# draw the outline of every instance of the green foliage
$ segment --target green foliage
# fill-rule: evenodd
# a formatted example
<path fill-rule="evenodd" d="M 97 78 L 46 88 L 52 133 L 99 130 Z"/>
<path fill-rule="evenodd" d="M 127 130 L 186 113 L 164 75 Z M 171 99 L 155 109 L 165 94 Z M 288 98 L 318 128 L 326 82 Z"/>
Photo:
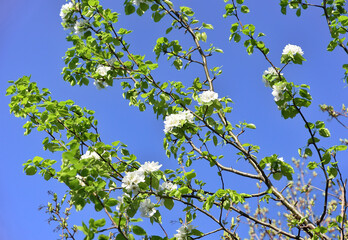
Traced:
<path fill-rule="evenodd" d="M 96 212 L 105 212 L 107 219 L 90 218 L 89 222 L 73 229 L 83 231 L 86 239 L 136 239 L 135 235 L 147 239 L 169 239 L 165 230 L 163 236 L 149 236 L 150 232 L 145 226 L 134 225 L 143 220 L 136 215 L 147 216 L 151 224 L 159 224 L 163 230 L 161 211 L 166 209 L 172 211 L 182 210 L 185 219 L 180 218 L 182 239 L 209 236 L 209 231 L 202 232 L 192 225 L 197 218 L 205 217 L 218 225 L 223 239 L 240 239 L 236 229 L 240 220 L 229 222 L 228 213 L 236 214 L 237 218 L 244 217 L 250 226 L 259 226 L 270 237 L 333 239 L 344 227 L 346 216 L 336 212 L 335 204 L 327 201 L 335 192 L 332 185 L 336 180 L 339 192 L 345 187 L 337 159 L 338 152 L 347 150 L 347 145 L 336 145 L 326 148 L 321 138 L 330 138 L 331 134 L 323 121 L 308 121 L 303 110 L 311 106 L 312 98 L 308 84 L 297 85 L 286 78 L 286 67 L 292 63 L 300 65 L 307 60 L 299 53 L 282 55 L 280 59 L 281 66 L 277 68 L 267 55 L 269 51 L 263 39 L 264 33 L 256 31 L 255 25 L 244 23 L 243 17 L 252 12 L 243 0 L 231 1 L 225 5 L 224 18 L 233 19 L 230 27 L 229 40 L 237 43 L 242 41 L 248 55 L 259 52 L 272 67 L 273 72 L 265 73 L 263 77 L 273 92 L 274 100 L 284 119 L 298 117 L 304 124 L 309 139 L 298 151 L 301 158 L 311 161 L 284 160 L 274 153 L 260 157 L 260 147 L 244 141 L 241 135 L 245 132 L 257 131 L 255 124 L 237 120 L 235 115 L 231 119 L 232 101 L 228 96 L 203 101 L 202 93 L 214 89 L 214 80 L 222 74 L 222 67 L 208 65 L 209 57 L 224 50 L 207 43 L 208 35 L 204 30 L 214 31 L 214 25 L 197 20 L 193 9 L 186 6 L 175 7 L 169 0 L 124 1 L 124 15 L 136 14 L 143 17 L 151 16 L 155 23 L 160 22 L 165 26 L 167 37 L 160 36 L 154 45 L 155 60 L 151 61 L 147 56 L 135 53 L 127 39 L 132 31 L 117 25 L 119 13 L 103 7 L 98 0 L 83 0 L 78 2 L 73 1 L 73 9 L 69 9 L 63 27 L 72 28 L 77 20 L 86 19 L 78 34 L 73 32 L 66 38 L 73 46 L 66 51 L 64 59 L 63 79 L 73 85 L 89 85 L 92 79 L 98 88 L 114 87 L 114 81 L 119 80 L 125 100 L 142 111 L 152 109 L 157 118 L 170 125 L 170 130 L 164 134 L 163 147 L 168 158 L 178 161 L 177 169 L 150 170 L 128 150 L 128 146 L 116 140 L 109 144 L 102 142 L 98 129 L 98 122 L 94 116 L 94 111 L 78 106 L 72 100 L 58 101 L 53 99 L 48 89 L 40 89 L 27 75 L 10 84 L 5 94 L 11 97 L 10 110 L 15 116 L 27 119 L 23 127 L 27 136 L 34 129 L 45 134 L 42 142 L 44 149 L 60 155 L 61 165 L 57 166 L 57 161 L 36 156 L 23 164 L 25 173 L 30 176 L 39 173 L 46 180 L 55 180 L 66 185 L 68 190 L 70 208 L 80 211 L 89 203 Z M 346 50 L 346 35 L 348 23 L 344 0 L 329 1 L 318 7 L 324 10 L 332 38 L 327 50 L 332 51 L 338 46 Z M 153 72 L 160 66 L 159 59 L 162 54 L 177 71 L 195 71 L 192 80 L 175 81 L 158 78 Z M 304 177 L 309 172 L 315 177 L 320 170 L 325 182 L 324 197 L 325 207 L 319 217 L 314 215 L 312 207 L 316 201 L 312 190 L 312 180 Z M 257 192 L 249 193 L 256 189 L 247 189 L 244 194 L 230 188 L 233 184 L 224 180 L 227 174 L 256 182 Z M 298 17 L 311 5 L 304 1 L 280 0 L 281 12 L 286 15 L 287 8 L 295 9 Z M 270 219 L 262 203 L 269 207 L 280 205 L 284 214 L 280 219 L 286 219 L 287 227 L 279 226 L 272 214 Z M 61 224 L 64 234 L 68 234 L 67 220 L 56 216 L 63 202 L 59 205 L 55 194 L 56 206 L 49 204 L 48 211 Z M 209 174 L 202 180 L 195 168 L 203 163 L 210 165 Z M 218 152 L 224 148 L 232 151 L 239 161 L 235 164 Z M 336 118 L 340 115 L 329 106 L 322 104 L 321 109 Z M 221 182 L 221 188 L 205 184 L 215 178 Z M 175 38 L 180 31 L 192 42 Z M 198 74 L 198 69 L 192 65 L 201 67 L 203 77 Z M 344 64 L 345 74 L 347 79 L 348 65 Z M 251 206 L 257 213 L 252 217 Z M 294 228 L 298 231 L 298 236 L 293 235 Z M 183 118 L 179 113 L 190 114 Z M 286 182 L 281 191 L 277 188 Z M 294 176 L 298 168 L 299 178 Z M 176 120 L 169 118 L 180 115 Z M 108 231 L 110 236 L 101 234 Z M 343 201 L 340 195 L 334 196 Z M 304 171 L 301 166 L 308 166 Z"/>

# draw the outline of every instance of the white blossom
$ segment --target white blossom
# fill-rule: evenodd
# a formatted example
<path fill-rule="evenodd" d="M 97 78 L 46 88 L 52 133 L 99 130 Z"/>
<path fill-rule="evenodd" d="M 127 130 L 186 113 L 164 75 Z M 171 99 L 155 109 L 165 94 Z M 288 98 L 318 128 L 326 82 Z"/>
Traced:
<path fill-rule="evenodd" d="M 86 186 L 85 182 L 84 184 L 85 178 L 80 175 L 76 175 L 76 180 L 77 178 L 81 186 Z"/>
<path fill-rule="evenodd" d="M 302 56 L 304 53 L 301 48 L 301 47 L 294 45 L 288 44 L 288 46 L 287 44 L 283 50 L 282 55 L 289 55 L 289 54 L 293 56 L 294 55 L 298 53 L 299 54 Z"/>
<path fill-rule="evenodd" d="M 189 110 L 185 110 L 187 111 L 184 111 L 178 114 L 184 116 L 185 120 L 188 122 L 193 123 L 194 121 L 194 116 Z"/>
<path fill-rule="evenodd" d="M 107 61 L 107 62 L 109 65 L 110 66 L 99 65 L 98 66 L 95 72 L 104 77 L 108 74 L 106 73 L 112 69 L 113 68 L 109 67 L 114 65 L 114 62 L 116 62 L 116 58 L 112 58 Z M 98 90 L 100 90 L 109 86 L 104 80 L 100 79 L 95 79 L 94 82 L 94 84 Z"/>
<path fill-rule="evenodd" d="M 270 67 L 266 70 L 265 70 L 263 74 L 264 76 L 269 74 L 272 75 L 277 75 L 277 71 L 272 67 Z"/>
<path fill-rule="evenodd" d="M 133 172 L 127 172 L 125 176 L 122 180 L 122 188 L 124 188 L 128 191 L 134 191 L 135 193 L 138 192 L 139 189 L 138 184 L 142 182 L 145 182 L 145 177 L 143 172 L 141 171 L 135 171 Z"/>
<path fill-rule="evenodd" d="M 176 230 L 177 232 L 178 233 L 173 236 L 177 239 L 175 240 L 186 240 L 189 238 L 187 238 L 188 236 L 191 232 L 193 228 L 193 226 L 191 225 L 184 224 L 177 230 Z"/>
<path fill-rule="evenodd" d="M 158 192 L 163 192 L 159 194 L 164 194 L 165 191 L 172 191 L 177 189 L 177 185 L 170 182 L 163 182 L 159 187 Z M 156 196 L 156 200 L 157 200 L 159 204 L 163 206 L 164 204 L 164 199 L 159 196 Z"/>
<path fill-rule="evenodd" d="M 177 185 L 170 182 L 163 182 L 159 187 L 159 191 L 166 191 L 164 190 L 172 191 L 177 189 Z"/>
<path fill-rule="evenodd" d="M 110 66 L 99 65 L 98 66 L 95 72 L 104 77 L 108 74 L 106 73 L 111 70 L 111 66 L 113 65 L 116 60 L 115 58 L 112 58 L 107 61 L 108 63 Z M 109 86 L 104 80 L 100 79 L 95 79 L 94 84 L 98 90 L 100 90 Z"/>
<path fill-rule="evenodd" d="M 141 171 L 145 173 L 149 173 L 154 172 L 159 170 L 162 165 L 157 162 L 151 161 L 153 162 L 146 162 L 137 170 L 140 171 Z"/>
<path fill-rule="evenodd" d="M 100 64 L 97 68 L 96 72 L 100 75 L 104 77 L 105 76 L 106 76 L 108 71 L 111 70 L 111 67 L 101 65 Z"/>
<path fill-rule="evenodd" d="M 213 91 L 209 90 L 207 91 L 202 92 L 204 93 L 199 94 L 199 105 L 202 105 L 202 103 L 205 104 L 203 103 L 208 103 L 217 99 L 218 99 L 218 93 L 217 93 Z"/>
<path fill-rule="evenodd" d="M 144 3 L 148 1 L 146 0 L 132 0 L 132 3 L 137 6 L 141 5 L 140 4 L 140 3 Z"/>
<path fill-rule="evenodd" d="M 82 34 L 87 30 L 88 26 L 88 21 L 86 20 L 79 20 L 75 22 L 74 28 L 75 34 L 80 35 Z"/>
<path fill-rule="evenodd" d="M 95 79 L 94 83 L 93 83 L 96 87 L 99 91 L 100 90 L 104 87 L 104 88 L 110 86 L 105 82 L 107 81 L 103 81 L 101 80 Z"/>
<path fill-rule="evenodd" d="M 271 170 L 271 164 L 270 163 L 266 163 L 266 168 L 267 170 Z"/>
<path fill-rule="evenodd" d="M 74 4 L 72 2 L 68 2 L 70 3 L 67 3 L 63 5 L 62 6 L 60 12 L 60 16 L 63 22 L 64 22 L 68 19 L 66 19 L 69 13 L 74 10 Z"/>
<path fill-rule="evenodd" d="M 150 199 L 145 199 L 144 201 L 140 203 L 140 205 L 139 209 L 141 213 L 142 218 L 143 217 L 147 217 L 149 218 L 151 217 L 156 213 L 155 204 L 152 203 Z"/>
<path fill-rule="evenodd" d="M 277 84 L 273 86 L 273 88 L 272 95 L 274 96 L 274 100 L 277 101 L 282 100 L 284 96 L 283 95 L 283 91 L 285 90 L 286 86 L 286 84 L 284 83 L 279 83 L 281 84 Z"/>
<path fill-rule="evenodd" d="M 118 203 L 116 207 L 116 210 L 119 211 L 121 207 L 124 203 L 125 196 L 126 197 L 130 198 L 130 195 L 126 193 L 123 193 L 122 196 L 118 196 Z"/>
<path fill-rule="evenodd" d="M 164 128 L 164 132 L 166 133 L 170 131 L 175 127 L 180 127 L 187 122 L 193 123 L 194 121 L 194 116 L 187 110 L 188 111 L 183 111 L 179 113 L 175 114 L 172 114 L 168 116 L 166 116 L 164 123 L 165 127 Z"/>
<path fill-rule="evenodd" d="M 110 66 L 113 66 L 116 61 L 117 61 L 116 58 L 112 57 L 114 58 L 112 58 L 107 61 Z"/>
<path fill-rule="evenodd" d="M 266 87 L 270 87 L 270 85 L 266 77 L 268 75 L 277 76 L 278 74 L 276 70 L 272 67 L 269 67 L 268 69 L 264 71 L 262 78 L 262 80 Z M 282 75 L 283 75 L 283 73 L 279 74 Z"/>
<path fill-rule="evenodd" d="M 82 155 L 80 159 L 84 159 L 93 158 L 97 160 L 100 159 L 100 156 L 95 152 L 94 151 L 92 152 L 88 150 L 87 152 L 86 150 L 86 153 Z"/>
<path fill-rule="evenodd" d="M 93 158 L 97 160 L 101 159 L 101 158 L 98 154 L 98 153 L 94 151 L 88 151 L 90 150 L 86 151 L 86 153 L 82 155 L 80 159 L 84 159 Z M 111 154 L 109 157 L 110 160 L 112 160 Z M 105 151 L 104 152 L 105 154 Z"/>

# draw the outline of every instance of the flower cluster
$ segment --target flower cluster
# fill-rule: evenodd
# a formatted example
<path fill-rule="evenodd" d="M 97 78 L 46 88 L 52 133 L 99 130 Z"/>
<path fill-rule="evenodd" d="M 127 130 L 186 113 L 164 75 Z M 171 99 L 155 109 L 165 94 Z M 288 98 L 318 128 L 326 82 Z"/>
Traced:
<path fill-rule="evenodd" d="M 102 76 L 106 76 L 108 71 L 111 70 L 111 67 L 100 65 L 99 65 L 96 70 L 96 74 L 97 73 Z M 94 84 L 99 91 L 101 89 L 109 86 L 106 82 L 101 80 L 95 79 Z"/>
<path fill-rule="evenodd" d="M 100 160 L 101 158 L 101 157 L 98 153 L 94 151 L 88 151 L 90 150 L 86 151 L 86 153 L 81 156 L 80 159 L 87 159 L 92 158 L 96 160 Z M 108 158 L 111 162 L 112 158 L 111 155 L 110 154 Z M 106 152 L 104 151 L 102 155 Z"/>
<path fill-rule="evenodd" d="M 131 172 L 126 172 L 126 174 L 124 178 L 123 176 L 122 183 L 122 188 L 124 188 L 128 191 L 132 191 L 136 194 L 139 190 L 138 184 L 142 182 L 145 182 L 145 174 L 148 174 L 152 172 L 158 171 L 162 165 L 161 164 L 160 166 L 158 162 L 145 162 L 138 170 Z"/>
<path fill-rule="evenodd" d="M 107 66 L 102 65 L 98 65 L 97 70 L 96 68 L 96 73 L 103 77 L 107 76 L 107 72 L 111 70 L 113 68 L 109 67 L 112 66 L 116 60 L 115 58 L 111 58 L 106 62 L 111 66 Z M 94 84 L 98 90 L 109 86 L 106 82 L 100 79 L 95 79 Z"/>
<path fill-rule="evenodd" d="M 207 103 L 208 103 L 217 99 L 218 99 L 218 93 L 217 93 L 213 91 L 209 90 L 207 91 L 202 92 L 204 93 L 199 94 L 199 105 L 201 105 Z"/>
<path fill-rule="evenodd" d="M 76 175 L 76 179 L 79 181 L 80 185 L 84 187 L 85 186 L 86 186 L 85 182 L 84 182 L 86 179 L 80 175 Z"/>
<path fill-rule="evenodd" d="M 140 203 L 140 205 L 139 209 L 142 217 L 146 217 L 150 218 L 151 217 L 156 213 L 155 204 L 152 203 L 150 199 L 146 199 Z"/>
<path fill-rule="evenodd" d="M 74 31 L 74 33 L 78 35 L 82 35 L 88 28 L 89 27 L 89 23 L 87 20 L 83 19 L 77 20 L 77 19 L 76 15 L 74 18 L 72 17 L 73 13 L 75 10 L 75 5 L 71 2 L 70 2 L 63 5 L 62 5 L 60 13 L 60 16 L 62 20 L 63 24 L 65 30 L 70 29 L 68 30 Z"/>
<path fill-rule="evenodd" d="M 76 21 L 76 22 L 74 26 L 74 30 L 75 34 L 80 35 L 82 35 L 88 28 L 89 22 L 86 20 L 80 20 Z"/>
<path fill-rule="evenodd" d="M 163 182 L 159 187 L 159 191 L 172 191 L 177 189 L 177 185 L 170 182 Z"/>
<path fill-rule="evenodd" d="M 119 211 L 120 211 L 121 207 L 124 203 L 126 197 L 129 198 L 130 198 L 130 195 L 126 193 L 122 193 L 124 194 L 122 196 L 118 196 L 118 203 L 116 207 L 116 210 Z"/>
<path fill-rule="evenodd" d="M 128 191 L 131 191 L 138 192 L 139 189 L 138 184 L 142 182 L 145 182 L 145 176 L 143 172 L 141 171 L 136 171 L 132 172 L 127 172 L 125 176 L 122 180 L 122 188 L 124 188 Z"/>
<path fill-rule="evenodd" d="M 74 12 L 74 4 L 72 2 L 68 2 L 70 3 L 67 3 L 63 5 L 62 6 L 60 12 L 60 16 L 63 22 L 66 22 L 68 19 L 69 15 L 73 10 Z"/>
<path fill-rule="evenodd" d="M 269 67 L 268 69 L 264 71 L 262 78 L 262 80 L 266 87 L 270 87 L 270 85 L 267 78 L 268 75 L 275 76 L 279 75 L 278 74 L 276 70 L 277 69 L 272 68 L 274 67 Z M 282 75 L 283 75 L 283 73 L 279 74 Z"/>
<path fill-rule="evenodd" d="M 289 55 L 293 56 L 297 54 L 301 55 L 301 57 L 304 53 L 301 48 L 301 47 L 294 45 L 288 44 L 288 46 L 287 44 L 283 50 L 282 55 Z"/>
<path fill-rule="evenodd" d="M 102 76 L 104 76 L 102 77 L 106 76 L 108 71 L 111 70 L 111 67 L 100 65 L 97 67 L 96 73 L 97 73 Z"/>
<path fill-rule="evenodd" d="M 175 240 L 186 240 L 189 238 L 187 238 L 191 232 L 193 228 L 193 226 L 192 225 L 184 224 L 177 230 L 176 230 L 177 232 L 178 233 L 173 236 L 177 239 Z"/>
<path fill-rule="evenodd" d="M 187 110 L 176 114 L 172 114 L 168 116 L 166 116 L 164 123 L 165 127 L 164 128 L 164 132 L 167 133 L 173 130 L 173 128 L 178 127 L 182 127 L 186 122 L 193 123 L 194 121 L 194 116 L 190 113 L 191 112 Z"/>
<path fill-rule="evenodd" d="M 165 191 L 169 191 L 170 192 L 177 189 L 177 185 L 170 182 L 164 182 L 159 186 L 158 193 L 161 195 L 165 194 L 166 196 Z M 163 205 L 164 203 L 164 199 L 159 196 L 156 196 L 156 198 L 159 203 L 159 204 Z"/>
<path fill-rule="evenodd" d="M 151 161 L 153 162 L 145 162 L 138 170 L 138 171 L 146 173 L 149 173 L 154 172 L 159 170 L 162 165 L 157 162 Z"/>
<path fill-rule="evenodd" d="M 264 71 L 263 76 L 270 75 L 278 75 L 277 71 L 273 67 L 269 67 L 268 69 Z"/>
<path fill-rule="evenodd" d="M 274 97 L 274 101 L 278 101 L 283 99 L 284 95 L 283 97 L 283 91 L 284 91 L 286 87 L 286 83 L 279 83 L 275 85 L 274 84 L 272 94 Z"/>
<path fill-rule="evenodd" d="M 132 0 L 132 3 L 137 6 L 141 5 L 140 4 L 140 3 L 144 3 L 148 1 L 146 0 Z"/>
<path fill-rule="evenodd" d="M 95 152 L 94 151 L 92 152 L 88 150 L 87 152 L 86 150 L 86 153 L 82 155 L 80 159 L 84 159 L 93 158 L 97 160 L 100 159 L 100 156 Z"/>

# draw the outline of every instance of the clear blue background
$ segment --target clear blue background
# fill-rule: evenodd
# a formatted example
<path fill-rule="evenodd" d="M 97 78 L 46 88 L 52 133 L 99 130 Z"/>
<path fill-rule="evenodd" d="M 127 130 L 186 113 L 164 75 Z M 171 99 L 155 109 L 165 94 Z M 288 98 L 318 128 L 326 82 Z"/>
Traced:
<path fill-rule="evenodd" d="M 35 131 L 29 136 L 24 136 L 22 126 L 26 121 L 10 115 L 8 105 L 10 98 L 4 96 L 9 80 L 15 80 L 24 75 L 32 75 L 32 81 L 36 81 L 41 88 L 49 88 L 57 100 L 71 99 L 81 106 L 95 110 L 103 140 L 107 143 L 118 140 L 128 144 L 131 151 L 138 156 L 140 161 L 160 161 L 164 168 L 175 168 L 175 161 L 166 159 L 162 149 L 163 129 L 162 120 L 157 120 L 150 109 L 143 114 L 131 106 L 122 98 L 119 84 L 115 83 L 114 87 L 99 91 L 92 85 L 85 87 L 72 87 L 62 79 L 61 72 L 65 50 L 71 45 L 64 40 L 68 33 L 61 28 L 59 14 L 60 8 L 64 1 L 24 0 L 5 1 L 0 0 L 0 27 L 1 31 L 0 46 L 0 87 L 1 131 L 0 146 L 2 154 L 0 173 L 0 239 L 12 240 L 27 239 L 58 239 L 58 233 L 51 232 L 56 225 L 47 225 L 48 214 L 37 210 L 39 206 L 49 202 L 48 189 L 64 194 L 65 188 L 52 181 L 46 182 L 40 176 L 28 177 L 23 173 L 22 164 L 35 156 L 51 157 L 59 162 L 60 154 L 52 155 L 43 151 L 41 143 L 44 135 Z M 292 120 L 282 119 L 271 94 L 271 89 L 265 88 L 261 80 L 263 71 L 269 67 L 259 52 L 249 57 L 241 43 L 237 44 L 228 42 L 229 27 L 234 19 L 230 18 L 223 21 L 224 1 L 193 0 L 179 2 L 193 8 L 199 20 L 214 25 L 215 31 L 208 31 L 208 42 L 223 49 L 225 53 L 209 59 L 210 67 L 223 66 L 223 73 L 215 83 L 215 89 L 221 96 L 230 96 L 234 102 L 234 109 L 229 118 L 236 123 L 244 120 L 256 124 L 257 130 L 247 132 L 241 139 L 261 146 L 260 157 L 276 153 L 288 161 L 293 157 L 297 157 L 297 149 L 304 146 L 308 136 L 299 117 Z M 309 121 L 328 120 L 328 116 L 320 111 L 318 105 L 324 103 L 335 106 L 338 110 L 347 99 L 347 89 L 342 81 L 343 73 L 341 66 L 348 58 L 339 47 L 333 52 L 327 52 L 326 47 L 330 39 L 328 28 L 318 9 L 309 9 L 298 19 L 292 10 L 287 16 L 282 15 L 277 1 L 269 0 L 262 1 L 246 1 L 252 13 L 241 16 L 243 23 L 254 23 L 257 32 L 263 31 L 266 35 L 264 41 L 271 51 L 269 56 L 274 63 L 280 66 L 279 61 L 283 47 L 289 43 L 301 46 L 307 61 L 302 65 L 289 65 L 284 72 L 286 78 L 299 84 L 304 83 L 311 86 L 311 93 L 314 99 L 311 108 L 304 111 Z M 153 23 L 148 14 L 141 18 L 137 16 L 125 17 L 122 10 L 122 1 L 105 1 L 106 5 L 121 13 L 119 27 L 124 27 L 135 31 L 126 39 L 133 44 L 131 50 L 138 54 L 146 54 L 147 58 L 154 59 L 152 51 L 156 38 L 161 36 L 169 25 L 164 26 L 168 21 Z M 179 73 L 163 64 L 163 69 L 159 69 L 154 72 L 157 81 L 179 80 L 189 84 L 197 76 L 202 76 L 202 72 Z M 338 139 L 347 137 L 346 131 L 334 121 L 329 121 L 326 126 L 332 131 L 332 138 L 323 142 L 327 146 L 339 143 Z M 347 154 L 340 154 L 341 170 L 347 177 Z M 77 226 L 86 215 L 78 215 L 72 219 Z M 247 187 L 236 180 L 232 185 Z M 176 32 L 168 36 L 174 40 Z M 184 39 L 181 31 L 178 39 Z M 235 164 L 235 156 L 230 161 Z"/>

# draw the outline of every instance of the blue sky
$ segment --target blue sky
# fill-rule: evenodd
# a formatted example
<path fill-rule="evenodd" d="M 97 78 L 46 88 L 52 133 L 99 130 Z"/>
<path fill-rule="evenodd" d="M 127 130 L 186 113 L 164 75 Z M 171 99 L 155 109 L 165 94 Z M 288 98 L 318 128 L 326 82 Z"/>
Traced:
<path fill-rule="evenodd" d="M 2 70 L 0 77 L 0 102 L 2 134 L 0 147 L 4 155 L 1 161 L 0 176 L 1 197 L 0 202 L 0 239 L 16 240 L 21 239 L 57 239 L 59 234 L 51 232 L 55 227 L 46 223 L 48 216 L 38 209 L 39 205 L 49 202 L 48 190 L 64 193 L 65 188 L 54 182 L 46 182 L 38 176 L 28 177 L 23 173 L 22 164 L 35 156 L 50 157 L 59 161 L 60 157 L 43 151 L 41 143 L 44 135 L 35 131 L 29 136 L 23 136 L 22 125 L 26 122 L 10 115 L 8 105 L 10 98 L 4 96 L 9 80 L 15 80 L 24 75 L 32 75 L 32 80 L 38 83 L 39 87 L 49 88 L 54 98 L 60 100 L 71 99 L 81 106 L 94 110 L 99 121 L 100 132 L 107 143 L 118 140 L 128 144 L 130 149 L 142 161 L 160 161 L 164 168 L 175 168 L 176 164 L 173 160 L 166 159 L 162 147 L 163 135 L 163 123 L 152 115 L 151 108 L 143 114 L 132 107 L 121 96 L 122 91 L 117 83 L 111 88 L 99 91 L 92 85 L 85 87 L 72 87 L 62 79 L 61 72 L 65 50 L 71 45 L 64 40 L 68 33 L 61 28 L 59 15 L 60 7 L 66 1 L 50 1 L 38 0 L 34 1 L 17 0 L 13 1 L 0 1 L 0 27 L 2 34 L 0 41 L 0 65 Z M 213 24 L 216 30 L 208 33 L 208 42 L 223 49 L 225 53 L 209 59 L 210 66 L 223 66 L 223 73 L 216 82 L 215 90 L 222 96 L 230 96 L 234 102 L 231 118 L 236 122 L 245 120 L 256 124 L 257 129 L 246 133 L 242 140 L 262 146 L 260 156 L 266 156 L 276 153 L 288 160 L 297 156 L 297 149 L 304 146 L 308 136 L 300 119 L 285 120 L 281 118 L 269 89 L 265 88 L 261 80 L 263 71 L 269 67 L 267 63 L 259 53 L 248 56 L 242 44 L 228 43 L 228 36 L 232 18 L 223 20 L 224 1 L 216 1 L 212 7 L 210 0 L 192 0 L 179 2 L 193 7 L 199 20 Z M 277 1 L 271 0 L 263 1 L 249 1 L 250 14 L 242 15 L 242 22 L 256 25 L 256 31 L 263 31 L 266 35 L 264 41 L 271 51 L 269 57 L 280 66 L 280 56 L 285 45 L 289 43 L 301 46 L 307 61 L 302 65 L 289 65 L 284 72 L 287 79 L 298 84 L 303 83 L 311 86 L 311 93 L 314 99 L 311 108 L 303 111 L 310 121 L 327 120 L 327 116 L 320 111 L 318 105 L 324 103 L 338 107 L 347 100 L 347 89 L 342 81 L 343 73 L 341 66 L 348 57 L 339 48 L 332 52 L 327 52 L 326 47 L 329 41 L 329 32 L 321 13 L 315 9 L 306 10 L 302 17 L 298 19 L 291 10 L 287 16 L 281 14 Z M 121 13 L 119 27 L 135 30 L 128 38 L 134 52 L 146 55 L 150 60 L 155 58 L 152 50 L 156 39 L 162 35 L 167 27 L 162 24 L 153 23 L 149 15 L 124 17 L 120 1 L 106 1 L 104 2 L 113 9 Z M 191 72 L 175 72 L 174 68 L 156 69 L 155 76 L 162 81 L 178 80 L 190 83 L 196 74 Z M 333 120 L 326 124 L 332 134 L 330 140 L 323 141 L 326 145 L 339 143 L 338 139 L 347 137 L 346 132 Z M 341 168 L 347 177 L 347 163 L 342 161 Z M 76 225 L 86 215 L 76 217 Z M 342 154 L 342 160 L 348 154 Z M 181 32 L 178 39 L 183 39 Z M 168 37 L 175 38 L 173 33 Z M 160 63 L 164 62 L 162 56 Z"/>

